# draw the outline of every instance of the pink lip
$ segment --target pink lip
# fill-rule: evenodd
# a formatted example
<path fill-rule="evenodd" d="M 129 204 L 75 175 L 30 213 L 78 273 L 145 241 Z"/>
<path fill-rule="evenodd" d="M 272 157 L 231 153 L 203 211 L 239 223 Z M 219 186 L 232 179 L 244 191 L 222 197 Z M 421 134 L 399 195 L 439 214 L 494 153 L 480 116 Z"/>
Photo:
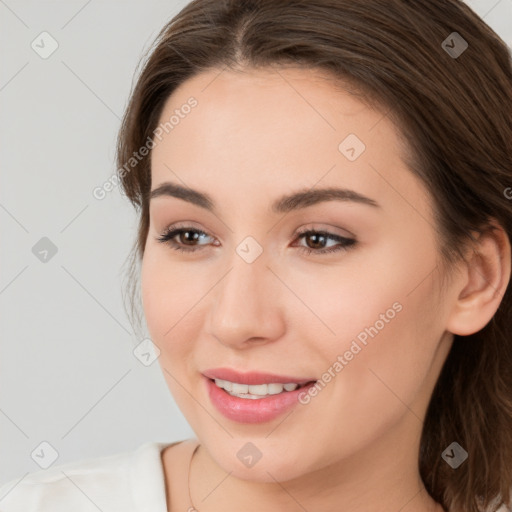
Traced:
<path fill-rule="evenodd" d="M 265 374 L 254 372 L 243 374 L 227 369 L 215 369 L 207 372 L 203 372 L 206 389 L 212 403 L 219 412 L 232 421 L 251 424 L 271 421 L 299 403 L 298 398 L 299 394 L 307 391 L 307 389 L 315 384 L 314 379 L 298 379 L 294 377 Z M 301 384 L 311 383 L 292 391 L 286 391 L 266 398 L 254 399 L 245 399 L 232 396 L 224 390 L 215 385 L 214 378 L 245 384 L 257 384 L 277 382 L 284 383 L 295 382 Z"/>
<path fill-rule="evenodd" d="M 242 373 L 229 368 L 215 368 L 201 372 L 204 376 L 210 379 L 219 379 L 244 384 L 252 385 L 274 383 L 296 383 L 300 385 L 317 380 L 314 378 L 306 378 L 282 375 L 258 372 L 250 372 Z"/>

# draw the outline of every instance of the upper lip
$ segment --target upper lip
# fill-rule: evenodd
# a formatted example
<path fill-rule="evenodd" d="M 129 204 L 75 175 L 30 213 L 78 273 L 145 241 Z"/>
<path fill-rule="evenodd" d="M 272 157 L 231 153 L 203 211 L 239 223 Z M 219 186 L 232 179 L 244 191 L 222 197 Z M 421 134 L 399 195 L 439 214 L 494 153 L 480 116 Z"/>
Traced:
<path fill-rule="evenodd" d="M 214 368 L 203 371 L 202 374 L 206 377 L 212 379 L 218 379 L 243 384 L 253 385 L 275 383 L 280 383 L 284 384 L 289 383 L 296 383 L 300 385 L 316 381 L 314 378 L 306 378 L 283 375 L 274 374 L 255 371 L 243 372 L 228 368 Z"/>

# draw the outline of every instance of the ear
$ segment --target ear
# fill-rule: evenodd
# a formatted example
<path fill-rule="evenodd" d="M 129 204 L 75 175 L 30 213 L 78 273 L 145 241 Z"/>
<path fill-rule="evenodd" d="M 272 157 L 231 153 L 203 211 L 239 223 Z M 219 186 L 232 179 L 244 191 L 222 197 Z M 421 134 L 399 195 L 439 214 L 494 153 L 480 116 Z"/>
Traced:
<path fill-rule="evenodd" d="M 487 230 L 480 234 L 470 251 L 467 261 L 462 263 L 462 279 L 458 280 L 458 296 L 449 316 L 446 328 L 451 333 L 463 336 L 473 334 L 484 328 L 494 315 L 497 310 L 506 291 L 510 279 L 511 267 L 511 248 L 509 239 L 502 226 L 493 220 Z"/>

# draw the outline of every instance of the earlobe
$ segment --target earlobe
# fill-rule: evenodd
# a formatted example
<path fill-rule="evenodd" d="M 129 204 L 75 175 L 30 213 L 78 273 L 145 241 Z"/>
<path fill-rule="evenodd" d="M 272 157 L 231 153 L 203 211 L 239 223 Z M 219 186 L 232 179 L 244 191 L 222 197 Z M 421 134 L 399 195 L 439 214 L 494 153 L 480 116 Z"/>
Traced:
<path fill-rule="evenodd" d="M 509 239 L 502 226 L 493 221 L 490 228 L 481 234 L 473 245 L 466 262 L 461 262 L 464 268 L 463 279 L 457 281 L 456 298 L 446 328 L 451 333 L 463 336 L 475 333 L 485 327 L 492 318 L 497 310 L 505 293 L 510 280 L 511 266 L 511 248 Z"/>

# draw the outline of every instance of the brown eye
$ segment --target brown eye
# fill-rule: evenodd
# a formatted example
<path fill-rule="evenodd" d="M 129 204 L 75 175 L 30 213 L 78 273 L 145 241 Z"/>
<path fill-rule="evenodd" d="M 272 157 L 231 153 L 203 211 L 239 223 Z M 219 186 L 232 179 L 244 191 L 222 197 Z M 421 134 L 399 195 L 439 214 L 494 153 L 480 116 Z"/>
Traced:
<path fill-rule="evenodd" d="M 166 243 L 174 249 L 189 252 L 197 251 L 197 246 L 205 245 L 195 243 L 200 240 L 202 236 L 208 236 L 208 234 L 200 230 L 190 227 L 184 227 L 175 229 L 168 228 L 161 236 L 156 238 L 156 240 L 162 243 Z M 178 238 L 178 243 L 173 239 Z"/>
<path fill-rule="evenodd" d="M 306 251 L 307 254 L 316 253 L 323 253 L 334 252 L 342 250 L 346 250 L 350 247 L 356 245 L 356 240 L 354 239 L 343 237 L 332 233 L 321 231 L 309 230 L 299 234 L 298 238 L 302 240 L 311 241 L 311 243 L 307 242 L 308 246 L 300 246 L 301 250 Z M 330 247 L 326 247 L 327 240 L 332 240 L 339 243 L 338 244 Z"/>

